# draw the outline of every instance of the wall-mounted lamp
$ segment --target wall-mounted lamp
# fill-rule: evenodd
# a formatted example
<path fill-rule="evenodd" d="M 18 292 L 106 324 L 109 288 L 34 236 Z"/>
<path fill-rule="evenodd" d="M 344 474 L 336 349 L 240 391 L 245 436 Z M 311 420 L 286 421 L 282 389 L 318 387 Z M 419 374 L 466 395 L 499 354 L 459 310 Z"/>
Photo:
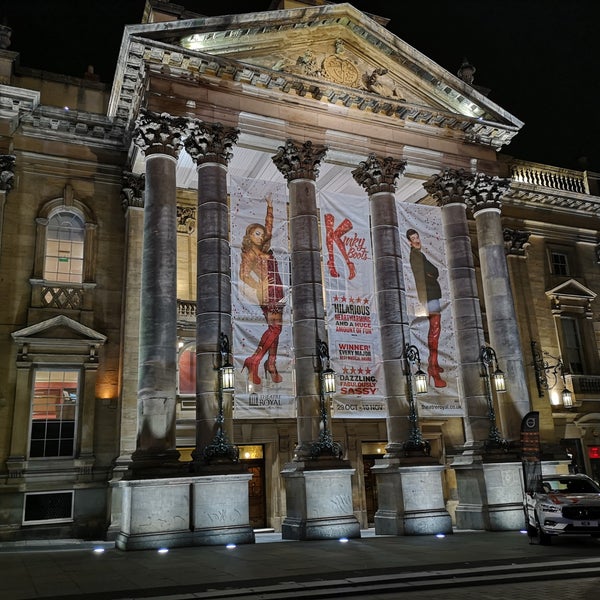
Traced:
<path fill-rule="evenodd" d="M 564 408 L 570 409 L 574 406 L 572 392 L 567 388 L 565 379 L 566 371 L 562 358 L 553 356 L 546 352 L 542 354 L 538 348 L 536 342 L 532 340 L 531 345 L 533 360 L 532 365 L 534 368 L 539 398 L 544 396 L 544 391 L 554 388 L 560 379 L 563 385 L 563 389 L 560 395 Z M 551 359 L 556 362 L 550 363 L 548 359 Z"/>
<path fill-rule="evenodd" d="M 316 370 L 319 376 L 319 396 L 320 406 L 321 428 L 319 439 L 311 444 L 311 454 L 314 459 L 324 454 L 328 454 L 340 459 L 343 457 L 343 449 L 340 443 L 334 441 L 329 427 L 328 404 L 326 401 L 326 395 L 334 394 L 336 390 L 335 373 L 331 367 L 330 362 L 330 357 L 327 342 L 317 339 L 316 346 Z"/>
<path fill-rule="evenodd" d="M 485 449 L 501 449 L 505 451 L 509 450 L 509 444 L 507 440 L 503 439 L 497 427 L 491 383 L 493 380 L 495 391 L 501 393 L 506 391 L 506 384 L 504 374 L 499 368 L 496 354 L 492 347 L 484 345 L 480 350 L 481 376 L 484 380 L 487 405 L 488 409 L 489 429 L 488 438 L 485 443 Z"/>
<path fill-rule="evenodd" d="M 403 448 L 406 454 L 415 453 L 423 454 L 429 456 L 431 449 L 429 442 L 424 439 L 419 426 L 418 413 L 414 397 L 413 382 L 417 393 L 422 394 L 427 392 L 427 375 L 422 371 L 419 352 L 416 346 L 406 343 L 403 355 L 404 361 L 404 372 L 406 379 L 406 385 L 407 397 L 409 404 L 409 420 L 410 428 L 409 439 L 403 444 Z M 413 367 L 416 363 L 417 369 L 413 375 Z"/>
<path fill-rule="evenodd" d="M 215 435 L 211 443 L 204 448 L 203 455 L 204 459 L 208 462 L 217 459 L 223 461 L 238 462 L 239 458 L 239 452 L 237 447 L 230 443 L 224 430 L 225 416 L 224 418 L 223 392 L 231 393 L 234 389 L 234 368 L 230 359 L 230 348 L 228 336 L 221 332 L 219 336 L 219 357 L 218 364 L 216 368 L 218 372 L 218 408 L 216 420 L 217 428 Z"/>

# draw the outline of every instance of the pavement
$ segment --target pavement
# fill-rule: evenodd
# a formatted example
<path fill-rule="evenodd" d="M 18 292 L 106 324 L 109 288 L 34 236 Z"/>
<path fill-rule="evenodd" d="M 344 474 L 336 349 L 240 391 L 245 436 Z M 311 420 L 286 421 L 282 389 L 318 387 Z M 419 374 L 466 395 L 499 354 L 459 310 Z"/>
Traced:
<path fill-rule="evenodd" d="M 159 600 L 262 600 L 351 598 L 372 600 L 400 598 L 407 600 L 464 598 L 466 594 L 475 599 L 510 597 L 514 600 L 556 597 L 566 600 L 596 595 L 600 581 L 600 541 L 587 537 L 555 539 L 550 547 L 532 543 L 523 532 L 501 532 L 456 531 L 447 536 L 379 536 L 371 529 L 361 531 L 361 538 L 346 540 L 289 541 L 272 532 L 256 533 L 256 543 L 234 547 L 210 546 L 171 549 L 165 553 L 148 550 L 123 552 L 109 542 L 85 542 L 74 540 L 0 543 L 0 600 L 130 600 L 144 598 Z"/>

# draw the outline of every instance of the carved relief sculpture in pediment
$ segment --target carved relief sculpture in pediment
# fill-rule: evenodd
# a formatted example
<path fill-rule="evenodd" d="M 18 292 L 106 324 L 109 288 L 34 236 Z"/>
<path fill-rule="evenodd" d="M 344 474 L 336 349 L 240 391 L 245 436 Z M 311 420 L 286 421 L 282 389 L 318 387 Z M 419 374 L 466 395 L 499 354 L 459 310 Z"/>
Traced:
<path fill-rule="evenodd" d="M 405 94 L 389 74 L 388 68 L 373 65 L 358 57 L 355 53 L 348 51 L 343 40 L 338 38 L 334 41 L 333 45 L 329 42 L 314 44 L 299 54 L 278 54 L 275 61 L 264 65 L 276 70 L 308 77 L 324 79 L 336 84 L 359 89 L 385 97 L 401 100 L 405 100 Z"/>

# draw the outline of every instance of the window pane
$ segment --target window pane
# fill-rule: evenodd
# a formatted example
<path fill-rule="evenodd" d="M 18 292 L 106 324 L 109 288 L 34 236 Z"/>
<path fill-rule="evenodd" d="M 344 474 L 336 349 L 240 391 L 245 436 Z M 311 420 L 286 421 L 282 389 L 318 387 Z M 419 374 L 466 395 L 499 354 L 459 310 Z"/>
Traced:
<path fill-rule="evenodd" d="M 566 254 L 557 252 L 552 252 L 551 256 L 552 264 L 552 270 L 553 274 L 561 276 L 569 276 L 569 270 L 568 257 Z"/>
<path fill-rule="evenodd" d="M 64 210 L 50 216 L 47 229 L 44 274 L 44 280 L 72 283 L 82 283 L 84 247 L 84 236 L 85 230 L 83 221 L 77 213 Z"/>
<path fill-rule="evenodd" d="M 79 400 L 78 396 L 79 382 L 79 370 L 48 370 L 40 369 L 35 372 L 31 419 L 30 457 L 73 456 L 75 445 L 75 435 Z"/>
<path fill-rule="evenodd" d="M 568 318 L 561 319 L 565 345 L 566 365 L 570 373 L 575 374 L 584 374 L 584 369 L 583 358 L 579 328 L 579 324 L 576 319 Z"/>
<path fill-rule="evenodd" d="M 192 395 L 196 393 L 196 351 L 195 347 L 189 347 L 182 352 L 179 359 L 179 394 L 183 394 Z"/>

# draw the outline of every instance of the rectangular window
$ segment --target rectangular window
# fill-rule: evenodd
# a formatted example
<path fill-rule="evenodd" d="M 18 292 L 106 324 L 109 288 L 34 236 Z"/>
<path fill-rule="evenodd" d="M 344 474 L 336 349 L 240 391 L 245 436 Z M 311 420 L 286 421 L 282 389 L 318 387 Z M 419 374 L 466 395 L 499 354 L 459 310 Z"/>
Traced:
<path fill-rule="evenodd" d="M 551 258 L 552 274 L 559 276 L 569 276 L 570 274 L 568 255 L 562 252 L 552 251 L 551 254 Z"/>
<path fill-rule="evenodd" d="M 31 525 L 43 523 L 50 523 L 69 522 L 73 520 L 73 491 L 60 492 L 51 492 L 29 493 L 25 494 L 24 508 L 23 513 L 23 525 Z"/>
<path fill-rule="evenodd" d="M 67 457 L 73 457 L 75 446 L 75 437 L 79 399 L 79 370 L 57 370 L 37 369 L 35 373 L 31 418 L 30 453 L 30 458 Z"/>
<path fill-rule="evenodd" d="M 575 375 L 584 373 L 583 351 L 582 347 L 578 319 L 562 317 L 561 322 L 563 333 L 563 342 L 565 347 L 562 354 L 566 364 L 567 369 L 570 373 Z"/>

